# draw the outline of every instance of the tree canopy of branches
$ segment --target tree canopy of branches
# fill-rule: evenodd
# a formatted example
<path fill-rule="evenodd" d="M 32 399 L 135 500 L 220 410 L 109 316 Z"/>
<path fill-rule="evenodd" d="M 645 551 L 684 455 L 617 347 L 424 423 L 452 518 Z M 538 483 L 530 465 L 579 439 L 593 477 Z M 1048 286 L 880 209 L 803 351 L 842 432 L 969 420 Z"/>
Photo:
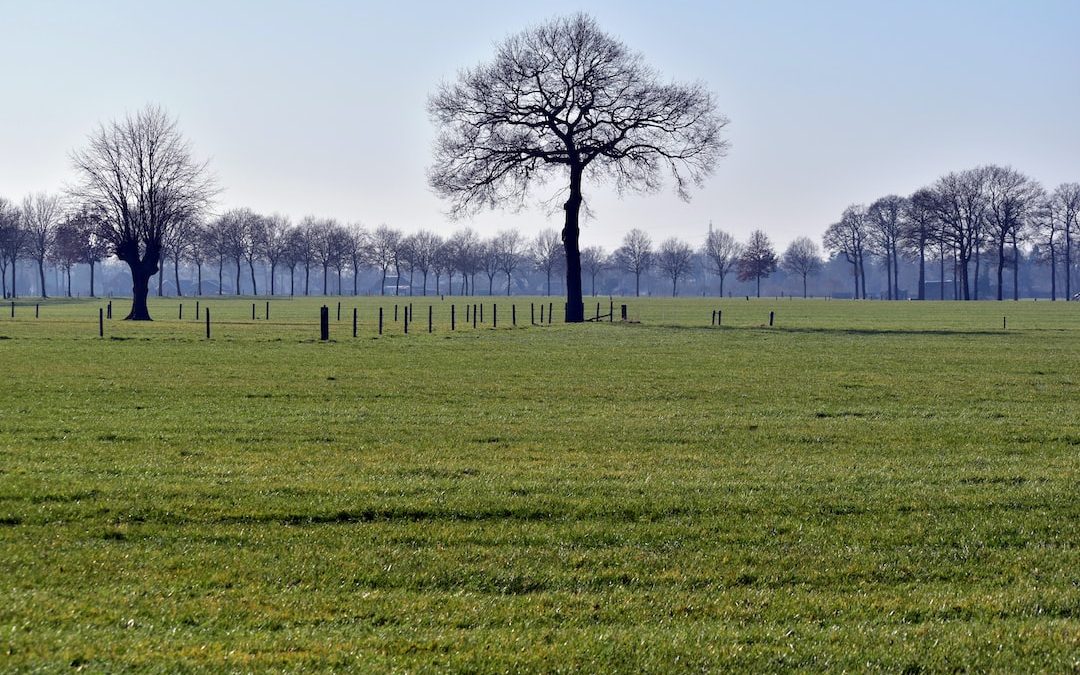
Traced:
<path fill-rule="evenodd" d="M 551 279 L 553 272 L 557 270 L 563 259 L 560 247 L 559 234 L 553 229 L 548 228 L 541 231 L 532 242 L 530 250 L 534 267 L 539 270 L 544 272 L 546 277 L 546 294 L 551 296 Z"/>
<path fill-rule="evenodd" d="M 591 295 L 596 296 L 596 280 L 598 275 L 609 266 L 609 259 L 603 248 L 598 246 L 590 246 L 581 250 L 581 259 L 582 269 L 585 274 L 589 275 L 591 282 Z"/>
<path fill-rule="evenodd" d="M 860 205 L 852 205 L 845 209 L 839 222 L 829 226 L 824 235 L 824 245 L 827 250 L 844 256 L 845 260 L 852 265 L 852 272 L 854 283 L 854 291 L 853 298 L 866 297 L 865 269 L 864 261 L 866 234 L 866 217 L 865 208 Z"/>
<path fill-rule="evenodd" d="M 670 173 L 680 196 L 687 197 L 689 184 L 701 184 L 727 148 L 720 132 L 728 121 L 717 112 L 711 95 L 703 86 L 667 83 L 635 53 L 618 40 L 602 32 L 594 20 L 583 13 L 556 19 L 506 39 L 491 62 L 463 71 L 455 82 L 444 84 L 429 100 L 429 112 L 440 131 L 428 180 L 438 194 L 450 200 L 452 216 L 509 203 L 521 205 L 533 186 L 556 175 L 567 181 L 563 235 L 567 284 L 567 322 L 584 322 L 579 241 L 584 181 L 612 179 L 621 190 L 657 190 L 665 167 Z"/>
<path fill-rule="evenodd" d="M 778 262 L 776 254 L 770 241 L 763 231 L 754 229 L 737 262 L 738 280 L 745 281 L 756 279 L 756 295 L 760 298 L 760 283 L 762 278 L 766 278 L 776 270 Z"/>
<path fill-rule="evenodd" d="M 102 236 L 108 241 L 114 255 L 130 267 L 133 286 L 133 305 L 126 318 L 130 320 L 151 320 L 147 304 L 150 277 L 159 271 L 162 248 L 168 232 L 187 219 L 196 217 L 207 208 L 216 191 L 214 180 L 208 174 L 205 163 L 194 159 L 189 145 L 180 134 L 174 121 L 160 108 L 148 107 L 135 114 L 100 127 L 90 135 L 87 147 L 72 154 L 72 160 L 81 180 L 72 192 L 78 200 L 102 215 Z"/>
<path fill-rule="evenodd" d="M 905 199 L 896 195 L 888 195 L 874 201 L 867 209 L 866 214 L 871 250 L 885 261 L 887 294 L 889 300 L 899 299 L 899 248 L 902 235 L 902 213 Z"/>

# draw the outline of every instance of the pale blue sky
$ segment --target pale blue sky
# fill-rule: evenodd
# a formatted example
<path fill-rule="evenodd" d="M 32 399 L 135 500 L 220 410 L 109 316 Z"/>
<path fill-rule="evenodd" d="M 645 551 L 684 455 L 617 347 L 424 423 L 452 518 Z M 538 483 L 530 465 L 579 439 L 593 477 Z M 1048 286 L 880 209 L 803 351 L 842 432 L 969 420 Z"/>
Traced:
<path fill-rule="evenodd" d="M 846 205 L 892 192 L 907 194 L 945 172 L 989 162 L 1010 164 L 1049 185 L 1080 179 L 1080 1 L 796 2 L 339 2 L 233 1 L 201 2 L 0 0 L 0 195 L 18 199 L 28 191 L 59 190 L 72 176 L 67 155 L 95 125 L 153 101 L 173 113 L 199 153 L 209 157 L 224 189 L 219 207 L 243 206 L 300 216 L 311 213 L 374 226 L 384 222 L 406 230 L 427 227 L 447 233 L 460 225 L 447 222 L 424 180 L 434 133 L 425 111 L 426 98 L 440 80 L 491 55 L 493 42 L 556 14 L 585 10 L 673 80 L 703 80 L 715 93 L 721 110 L 730 118 L 731 153 L 689 204 L 671 193 L 622 198 L 595 186 L 587 192 L 595 216 L 585 224 L 584 243 L 613 247 L 632 226 L 651 230 L 657 240 L 673 234 L 698 243 L 710 221 L 742 238 L 760 226 L 780 245 L 802 233 L 816 238 Z M 538 207 L 519 214 L 495 212 L 467 221 L 486 235 L 508 226 L 532 233 L 559 220 Z"/>

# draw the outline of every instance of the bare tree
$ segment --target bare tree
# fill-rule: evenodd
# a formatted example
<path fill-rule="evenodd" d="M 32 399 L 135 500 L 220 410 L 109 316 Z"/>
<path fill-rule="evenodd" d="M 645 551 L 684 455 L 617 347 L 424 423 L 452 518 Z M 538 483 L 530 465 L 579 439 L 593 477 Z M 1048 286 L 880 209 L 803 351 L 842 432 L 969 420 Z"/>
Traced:
<path fill-rule="evenodd" d="M 591 283 L 591 288 L 590 292 L 592 296 L 596 296 L 596 280 L 598 275 L 609 266 L 609 261 L 608 256 L 602 247 L 596 246 L 582 248 L 581 255 L 581 259 L 582 271 L 589 276 Z"/>
<path fill-rule="evenodd" d="M 24 249 L 26 232 L 22 224 L 22 215 L 19 207 L 6 198 L 0 197 L 0 279 L 2 279 L 4 297 L 16 297 L 16 264 Z M 10 292 L 7 286 L 7 278 L 6 271 L 9 264 L 11 268 L 11 285 Z"/>
<path fill-rule="evenodd" d="M 343 255 L 342 235 L 340 225 L 334 219 L 323 219 L 318 221 L 312 230 L 313 236 L 313 248 L 315 260 L 322 266 L 322 292 L 323 296 L 330 295 L 328 283 L 329 279 L 329 269 L 339 265 Z"/>
<path fill-rule="evenodd" d="M 310 292 L 310 273 L 311 267 L 315 260 L 316 239 L 318 235 L 317 231 L 319 222 L 314 216 L 305 216 L 301 221 L 296 231 L 296 235 L 292 240 L 292 247 L 297 259 L 297 264 L 304 264 L 304 295 L 308 296 Z"/>
<path fill-rule="evenodd" d="M 965 301 L 973 298 L 969 274 L 972 258 L 976 260 L 975 277 L 978 278 L 978 253 L 981 245 L 986 214 L 986 190 L 987 172 L 980 168 L 947 174 L 938 180 L 931 188 L 934 196 L 932 203 L 936 217 L 942 224 L 942 236 L 944 241 L 954 252 L 960 277 L 962 296 Z M 976 286 L 975 299 L 978 294 Z"/>
<path fill-rule="evenodd" d="M 474 277 L 480 266 L 478 253 L 482 242 L 476 232 L 469 228 L 465 228 L 454 233 L 447 242 L 447 246 L 451 270 L 455 270 L 461 273 L 462 277 L 461 294 L 466 295 L 470 293 L 475 294 Z M 473 277 L 472 282 L 469 276 Z"/>
<path fill-rule="evenodd" d="M 481 268 L 489 280 L 489 296 L 493 295 L 493 289 L 494 277 L 500 273 L 500 264 L 499 252 L 495 242 L 491 241 L 482 242 L 478 252 L 479 259 Z"/>
<path fill-rule="evenodd" d="M 1003 271 L 1007 263 L 1006 246 L 1013 243 L 1011 260 L 1013 264 L 1014 300 L 1018 300 L 1018 244 L 1021 233 L 1034 219 L 1036 211 L 1045 200 L 1045 195 L 1041 186 L 1023 174 L 1009 167 L 988 166 L 986 184 L 986 232 L 997 253 L 997 300 L 1002 301 L 1004 296 Z"/>
<path fill-rule="evenodd" d="M 163 242 L 162 253 L 162 260 L 172 258 L 174 281 L 177 296 L 183 296 L 181 285 L 179 269 L 181 260 L 187 258 L 189 249 L 195 245 L 194 239 L 198 231 L 198 221 L 194 219 L 189 219 L 183 221 L 169 231 Z M 158 277 L 158 292 L 159 298 L 163 293 L 163 287 L 164 267 L 159 265 L 160 271 Z"/>
<path fill-rule="evenodd" d="M 120 121 L 101 126 L 90 136 L 88 148 L 73 153 L 72 159 L 82 181 L 72 192 L 79 201 L 104 214 L 102 233 L 117 257 L 130 267 L 133 285 L 133 306 L 126 318 L 132 320 L 151 320 L 147 305 L 149 278 L 158 271 L 163 243 L 168 232 L 186 220 L 197 216 L 208 206 L 216 191 L 213 180 L 207 175 L 206 164 L 193 159 L 189 145 L 180 134 L 174 121 L 160 108 L 148 107 Z"/>
<path fill-rule="evenodd" d="M 818 272 L 822 264 L 821 255 L 817 244 L 807 237 L 798 237 L 791 242 L 782 257 L 781 265 L 787 272 L 802 276 L 803 298 L 807 298 L 807 277 Z"/>
<path fill-rule="evenodd" d="M 673 237 L 663 241 L 656 256 L 656 265 L 672 282 L 672 297 L 677 296 L 677 283 L 679 279 L 687 274 L 693 269 L 694 257 L 693 248 L 688 244 Z"/>
<path fill-rule="evenodd" d="M 451 214 L 457 215 L 510 202 L 523 203 L 535 181 L 543 181 L 555 174 L 568 179 L 563 236 L 567 282 L 567 323 L 584 321 L 579 242 L 579 221 L 585 179 L 613 179 L 620 190 L 658 190 L 664 168 L 669 169 L 680 196 L 687 197 L 689 184 L 700 184 L 727 149 L 720 132 L 728 121 L 717 112 L 711 96 L 701 85 L 682 85 L 665 82 L 642 58 L 617 40 L 601 31 L 591 16 L 578 14 L 554 20 L 509 38 L 499 46 L 494 61 L 463 72 L 454 84 L 444 84 L 429 101 L 429 111 L 440 130 L 429 180 L 437 193 L 451 200 Z"/>
<path fill-rule="evenodd" d="M 422 275 L 422 295 L 427 296 L 429 274 L 436 265 L 436 260 L 443 243 L 441 237 L 430 231 L 422 229 L 412 236 L 413 263 Z M 438 293 L 438 283 L 436 283 L 436 293 Z"/>
<path fill-rule="evenodd" d="M 553 229 L 548 228 L 541 231 L 532 242 L 530 249 L 533 264 L 536 269 L 545 273 L 546 279 L 546 295 L 551 295 L 551 283 L 552 273 L 557 270 L 563 259 L 559 234 Z"/>
<path fill-rule="evenodd" d="M 396 264 L 401 237 L 399 232 L 383 224 L 378 227 L 372 234 L 369 247 L 370 263 L 381 271 L 380 295 L 385 295 L 386 281 L 390 267 Z M 395 280 L 396 287 L 399 280 Z"/>
<path fill-rule="evenodd" d="M 358 295 L 358 281 L 360 272 L 365 265 L 368 254 L 369 235 L 361 223 L 352 223 L 345 227 L 344 237 L 342 241 L 344 246 L 344 256 L 348 261 L 353 274 L 353 296 Z"/>
<path fill-rule="evenodd" d="M 507 230 L 499 233 L 495 238 L 493 243 L 497 253 L 497 262 L 499 270 L 506 275 L 506 295 L 511 295 L 511 278 L 514 271 L 518 268 L 522 261 L 525 245 L 525 240 L 517 230 Z"/>
<path fill-rule="evenodd" d="M 940 227 L 933 210 L 933 193 L 927 189 L 920 189 L 905 199 L 902 212 L 902 233 L 900 242 L 901 250 L 907 258 L 913 258 L 918 261 L 918 300 L 925 300 L 926 272 L 926 254 L 929 247 L 933 244 L 936 230 Z"/>
<path fill-rule="evenodd" d="M 635 276 L 635 296 L 640 296 L 640 282 L 642 274 L 646 273 L 654 264 L 654 255 L 652 241 L 648 234 L 642 230 L 635 228 L 625 235 L 622 245 L 615 251 L 614 257 L 619 267 Z"/>
<path fill-rule="evenodd" d="M 193 221 L 191 236 L 191 244 L 186 250 L 187 261 L 196 267 L 196 295 L 203 296 L 202 268 L 206 261 L 214 256 L 215 252 L 212 233 L 205 222 Z"/>
<path fill-rule="evenodd" d="M 741 246 L 732 235 L 721 230 L 714 230 L 710 222 L 710 228 L 701 252 L 709 267 L 711 272 L 720 278 L 720 297 L 724 295 L 724 284 L 726 276 L 735 266 L 741 251 Z"/>
<path fill-rule="evenodd" d="M 737 272 L 739 281 L 756 280 L 757 297 L 760 297 L 760 282 L 762 278 L 767 278 L 777 267 L 777 257 L 769 239 L 761 230 L 754 230 L 751 235 L 740 256 L 737 263 Z"/>
<path fill-rule="evenodd" d="M 26 231 L 26 250 L 36 262 L 38 267 L 40 287 L 39 295 L 43 298 L 47 297 L 45 273 L 45 263 L 51 251 L 56 230 L 63 216 L 62 204 L 59 196 L 38 193 L 26 197 L 23 202 L 22 213 L 24 227 Z"/>
<path fill-rule="evenodd" d="M 81 232 L 76 221 L 70 217 L 60 222 L 54 231 L 48 257 L 51 263 L 59 267 L 63 272 L 66 279 L 66 297 L 72 297 L 71 278 L 71 268 L 82 260 L 83 248 L 81 240 Z"/>
<path fill-rule="evenodd" d="M 887 299 L 892 300 L 899 299 L 898 277 L 899 273 L 899 243 L 902 236 L 902 218 L 904 199 L 896 195 L 888 195 L 873 202 L 868 208 L 866 214 L 869 235 L 868 240 L 870 250 L 880 256 L 885 263 L 886 271 Z"/>
<path fill-rule="evenodd" d="M 1050 205 L 1053 216 L 1059 224 L 1062 235 L 1062 257 L 1064 268 L 1064 288 L 1066 301 L 1073 299 L 1073 246 L 1074 236 L 1080 236 L 1080 183 L 1065 183 L 1060 185 L 1055 189 L 1050 198 Z"/>
<path fill-rule="evenodd" d="M 824 235 L 824 245 L 826 250 L 843 255 L 848 263 L 852 265 L 852 271 L 854 283 L 854 298 L 866 298 L 864 257 L 867 225 L 865 207 L 858 205 L 853 205 L 846 208 L 839 222 L 829 226 Z"/>
<path fill-rule="evenodd" d="M 274 212 L 274 214 L 264 217 L 262 225 L 260 245 L 261 257 L 265 259 L 269 266 L 270 295 L 274 296 L 276 292 L 276 275 L 278 267 L 284 263 L 289 253 L 290 243 L 290 222 L 288 217 Z"/>

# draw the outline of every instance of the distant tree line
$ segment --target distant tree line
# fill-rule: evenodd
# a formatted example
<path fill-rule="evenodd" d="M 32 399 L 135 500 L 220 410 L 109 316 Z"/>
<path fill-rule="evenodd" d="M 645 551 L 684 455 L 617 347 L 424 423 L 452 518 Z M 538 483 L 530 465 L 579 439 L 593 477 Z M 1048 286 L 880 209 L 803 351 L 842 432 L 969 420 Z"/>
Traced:
<path fill-rule="evenodd" d="M 824 273 L 829 279 L 817 281 L 817 294 L 858 298 L 967 299 L 1021 297 L 1021 271 L 1044 280 L 1045 294 L 1031 278 L 1024 287 L 1027 294 L 1072 298 L 1077 288 L 1077 241 L 1080 236 L 1080 184 L 1066 183 L 1049 192 L 1014 169 L 988 166 L 947 175 L 909 196 L 886 195 L 870 204 L 849 206 L 823 236 L 826 258 L 812 238 L 798 237 L 779 253 L 764 232 L 755 229 L 744 242 L 711 225 L 701 241 L 693 243 L 673 237 L 656 244 L 644 229 L 631 229 L 613 252 L 593 245 L 581 250 L 582 277 L 587 293 L 733 294 L 761 295 L 763 282 L 778 272 L 784 277 L 779 289 L 788 294 L 807 295 L 815 278 Z M 168 230 L 161 245 L 161 270 L 152 278 L 157 295 L 476 294 L 553 293 L 553 283 L 561 283 L 566 258 L 558 231 L 548 228 L 531 237 L 510 229 L 487 238 L 466 227 L 445 236 L 428 229 L 409 233 L 384 225 L 373 228 L 309 215 L 294 223 L 288 216 L 235 208 L 208 218 L 186 218 Z M 50 287 L 60 295 L 96 295 L 95 274 L 112 250 L 102 231 L 102 214 L 69 195 L 33 194 L 18 202 L 0 197 L 0 275 L 4 297 L 14 297 L 27 286 L 43 298 Z M 72 270 L 82 266 L 84 287 L 72 289 Z"/>

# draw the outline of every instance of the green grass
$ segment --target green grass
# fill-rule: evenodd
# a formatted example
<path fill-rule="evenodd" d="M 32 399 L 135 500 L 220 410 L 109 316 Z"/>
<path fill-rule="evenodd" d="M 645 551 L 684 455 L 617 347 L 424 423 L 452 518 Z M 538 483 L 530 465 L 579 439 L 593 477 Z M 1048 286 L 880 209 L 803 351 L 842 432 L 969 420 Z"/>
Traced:
<path fill-rule="evenodd" d="M 308 669 L 425 671 L 947 670 L 1076 671 L 1080 659 L 1080 303 L 898 303 L 772 299 L 614 299 L 642 323 L 509 328 L 509 304 L 517 303 L 519 324 L 528 324 L 528 298 L 498 298 L 500 327 L 448 329 L 450 297 L 434 301 L 434 335 L 426 334 L 428 299 L 415 298 L 411 336 L 387 317 L 384 336 L 375 338 L 379 302 L 391 316 L 394 299 L 342 299 L 342 322 L 336 322 L 336 299 L 273 300 L 270 320 L 251 321 L 251 299 L 205 299 L 215 320 L 213 340 L 205 341 L 190 298 L 183 299 L 188 320 L 176 321 L 177 300 L 154 301 L 152 324 L 106 322 L 106 340 L 97 338 L 97 301 L 49 302 L 35 321 L 32 300 L 0 318 L 0 670 L 225 670 Z M 318 305 L 331 306 L 331 343 L 318 343 Z M 359 303 L 360 338 L 351 338 L 351 309 Z M 723 309 L 723 328 L 709 326 L 715 308 Z"/>

